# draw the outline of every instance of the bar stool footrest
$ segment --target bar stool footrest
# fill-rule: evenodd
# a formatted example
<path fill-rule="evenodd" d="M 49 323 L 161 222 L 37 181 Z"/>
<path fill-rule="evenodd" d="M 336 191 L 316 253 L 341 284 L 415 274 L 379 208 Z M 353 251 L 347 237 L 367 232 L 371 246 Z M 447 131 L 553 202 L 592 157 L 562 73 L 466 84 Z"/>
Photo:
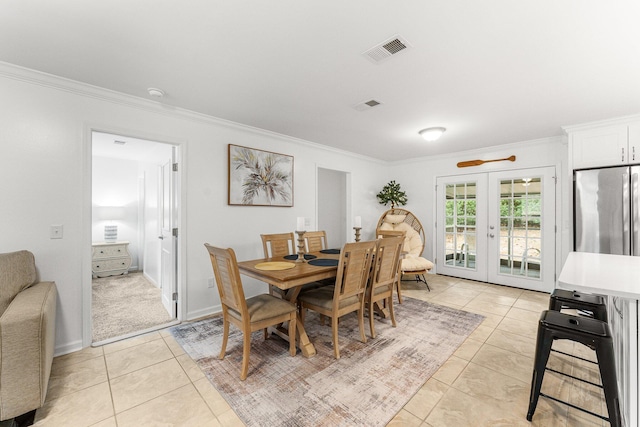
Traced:
<path fill-rule="evenodd" d="M 597 365 L 599 363 L 579 356 L 574 355 L 561 351 L 553 349 L 550 351 L 561 354 L 587 362 Z"/>
<path fill-rule="evenodd" d="M 603 389 L 603 385 L 595 383 L 575 376 L 550 368 L 546 367 L 545 370 L 549 371 L 568 377 L 572 378 L 599 388 Z"/>
<path fill-rule="evenodd" d="M 570 403 L 546 394 L 540 392 L 539 396 L 544 397 L 549 399 L 566 405 L 577 410 L 579 410 L 586 413 L 599 418 L 605 421 L 610 422 L 609 418 L 580 407 Z M 529 418 L 527 420 L 531 421 Z"/>

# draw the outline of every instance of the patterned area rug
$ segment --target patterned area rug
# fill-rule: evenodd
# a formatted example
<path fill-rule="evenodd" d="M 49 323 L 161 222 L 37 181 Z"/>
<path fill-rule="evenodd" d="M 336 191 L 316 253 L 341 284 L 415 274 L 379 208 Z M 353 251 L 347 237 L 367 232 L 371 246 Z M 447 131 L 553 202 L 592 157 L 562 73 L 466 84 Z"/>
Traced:
<path fill-rule="evenodd" d="M 171 328 L 171 333 L 209 379 L 247 426 L 385 426 L 483 320 L 482 316 L 405 297 L 403 305 L 395 305 L 397 325 L 394 329 L 389 321 L 376 319 L 376 339 L 370 339 L 366 317 L 365 322 L 368 343 L 360 342 L 356 315 L 352 314 L 341 318 L 339 330 L 340 360 L 334 358 L 329 321 L 322 327 L 316 313 L 309 311 L 305 323 L 309 337 L 316 347 L 317 355 L 311 358 L 302 357 L 299 351 L 295 358 L 288 354 L 288 343 L 276 336 L 264 341 L 261 331 L 253 334 L 248 377 L 244 382 L 239 379 L 242 356 L 242 333 L 232 325 L 225 360 L 217 359 L 222 339 L 222 318 L 216 317 Z"/>

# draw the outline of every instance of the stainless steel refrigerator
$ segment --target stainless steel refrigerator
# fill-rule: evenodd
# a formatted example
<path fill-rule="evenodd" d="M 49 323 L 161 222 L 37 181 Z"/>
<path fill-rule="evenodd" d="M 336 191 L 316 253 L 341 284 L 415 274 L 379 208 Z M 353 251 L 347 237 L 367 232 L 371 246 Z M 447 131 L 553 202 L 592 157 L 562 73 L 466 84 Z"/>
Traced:
<path fill-rule="evenodd" d="M 640 232 L 638 185 L 640 166 L 628 166 L 574 171 L 574 251 L 633 256 L 640 256 L 639 230 Z M 613 337 L 617 379 L 620 393 L 621 412 L 627 426 L 638 425 L 639 414 L 638 409 L 640 375 L 640 366 L 638 342 L 638 301 L 624 298 L 610 297 L 607 303 L 608 318 Z M 640 288 L 640 271 L 638 284 Z"/>
<path fill-rule="evenodd" d="M 574 171 L 574 251 L 585 252 L 640 256 L 640 246 L 639 239 L 640 223 L 639 218 L 638 179 L 640 172 L 640 166 L 627 166 Z"/>

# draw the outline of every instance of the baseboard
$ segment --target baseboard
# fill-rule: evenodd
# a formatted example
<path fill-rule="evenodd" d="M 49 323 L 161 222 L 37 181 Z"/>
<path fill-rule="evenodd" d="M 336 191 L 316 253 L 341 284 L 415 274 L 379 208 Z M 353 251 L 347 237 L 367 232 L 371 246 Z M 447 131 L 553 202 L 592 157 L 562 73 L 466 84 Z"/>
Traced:
<path fill-rule="evenodd" d="M 153 279 L 145 272 L 143 270 L 143 277 L 144 277 L 157 288 L 160 288 L 159 284 Z"/>
<path fill-rule="evenodd" d="M 186 316 L 187 321 L 196 319 L 212 315 L 221 313 L 222 310 L 221 305 L 218 305 L 199 310 L 193 311 L 189 311 Z"/>
<path fill-rule="evenodd" d="M 65 344 L 58 346 L 55 347 L 54 353 L 54 357 L 55 357 L 81 350 L 83 348 L 82 344 L 82 340 L 78 340 L 70 343 Z"/>

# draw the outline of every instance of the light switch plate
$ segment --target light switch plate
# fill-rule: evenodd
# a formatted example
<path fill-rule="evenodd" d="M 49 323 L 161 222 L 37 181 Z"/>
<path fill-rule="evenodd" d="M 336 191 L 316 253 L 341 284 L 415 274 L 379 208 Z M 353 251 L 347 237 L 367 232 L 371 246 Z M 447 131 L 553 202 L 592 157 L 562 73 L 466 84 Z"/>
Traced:
<path fill-rule="evenodd" d="M 63 225 L 51 225 L 50 228 L 50 238 L 53 239 L 62 239 L 63 237 Z"/>

